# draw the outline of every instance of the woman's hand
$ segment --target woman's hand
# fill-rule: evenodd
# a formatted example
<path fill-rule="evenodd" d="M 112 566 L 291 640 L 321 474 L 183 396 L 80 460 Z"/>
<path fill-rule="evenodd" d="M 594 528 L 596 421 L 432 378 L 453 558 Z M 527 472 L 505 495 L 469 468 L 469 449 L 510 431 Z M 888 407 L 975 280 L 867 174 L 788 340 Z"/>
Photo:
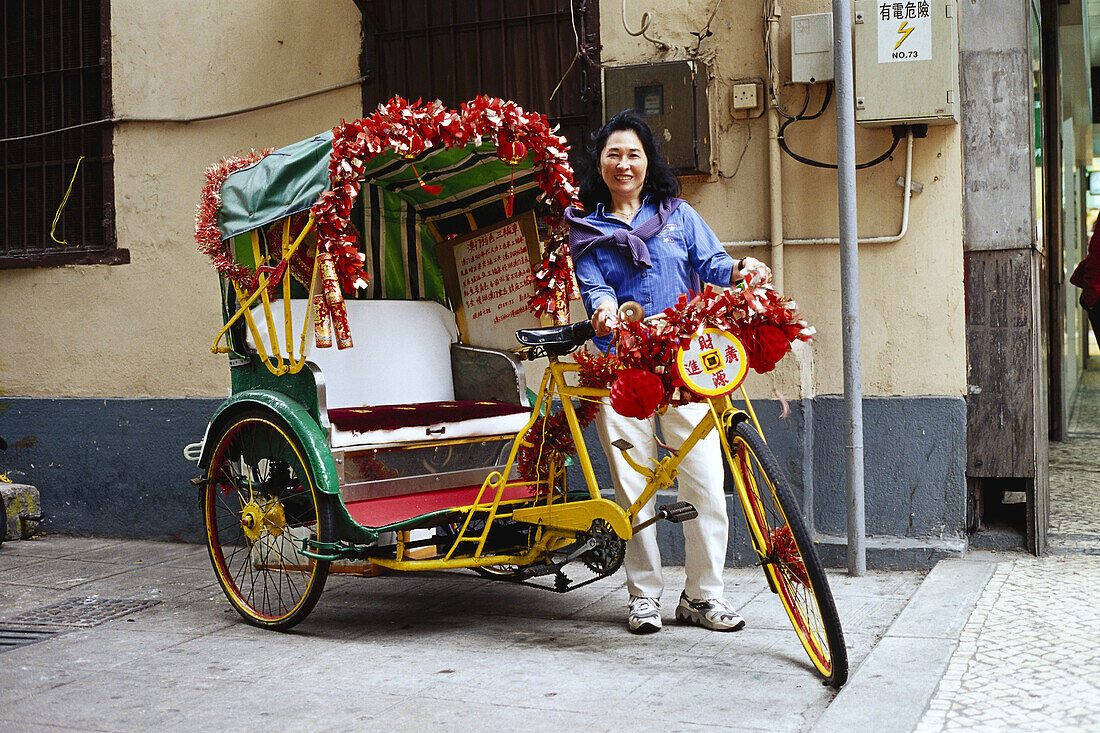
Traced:
<path fill-rule="evenodd" d="M 618 321 L 617 311 L 615 302 L 609 299 L 601 302 L 597 307 L 593 314 L 591 321 L 594 331 L 597 336 L 604 336 L 610 333 L 613 326 L 617 325 Z"/>

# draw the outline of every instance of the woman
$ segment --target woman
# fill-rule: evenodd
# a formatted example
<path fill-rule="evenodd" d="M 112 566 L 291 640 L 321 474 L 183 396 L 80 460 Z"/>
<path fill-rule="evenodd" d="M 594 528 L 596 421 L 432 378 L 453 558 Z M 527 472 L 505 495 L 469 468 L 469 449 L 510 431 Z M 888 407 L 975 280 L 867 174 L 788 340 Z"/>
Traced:
<path fill-rule="evenodd" d="M 680 189 L 675 174 L 659 154 L 652 130 L 631 110 L 614 115 L 596 134 L 580 182 L 580 198 L 585 210 L 569 209 L 570 243 L 582 297 L 598 338 L 593 340 L 604 353 L 610 346 L 609 329 L 617 323 L 618 305 L 627 301 L 638 301 L 649 315 L 674 305 L 682 293 L 700 289 L 700 280 L 727 287 L 740 277 L 734 261 L 724 252 L 712 230 L 688 204 L 677 197 Z M 745 623 L 724 599 L 722 578 L 728 533 L 721 450 L 716 431 L 687 454 L 679 469 L 678 499 L 694 504 L 700 516 L 684 524 L 686 584 L 675 613 L 677 620 L 715 630 L 736 631 Z M 655 527 L 651 525 L 628 541 L 625 563 L 629 591 L 628 628 L 633 633 L 653 633 L 662 627 L 659 600 L 664 587 Z M 597 432 L 609 462 L 619 504 L 628 508 L 644 490 L 645 481 L 610 444 L 621 437 L 633 445 L 631 456 L 644 464 L 657 457 L 654 418 L 640 420 L 624 417 L 605 407 L 597 419 Z M 659 421 L 665 442 L 678 448 L 709 409 L 704 403 L 669 408 Z M 637 516 L 639 523 L 654 516 L 654 499 Z"/>

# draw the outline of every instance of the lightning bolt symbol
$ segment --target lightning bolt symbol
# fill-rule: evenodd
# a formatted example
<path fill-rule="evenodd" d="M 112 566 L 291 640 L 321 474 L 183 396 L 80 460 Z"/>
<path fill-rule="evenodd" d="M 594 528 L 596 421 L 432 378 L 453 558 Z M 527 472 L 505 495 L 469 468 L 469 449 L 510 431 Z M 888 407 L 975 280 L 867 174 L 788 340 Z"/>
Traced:
<path fill-rule="evenodd" d="M 898 41 L 893 50 L 897 50 L 898 47 L 905 41 L 909 34 L 913 32 L 914 28 L 907 27 L 907 21 L 902 23 L 897 32 L 902 35 L 901 39 Z"/>

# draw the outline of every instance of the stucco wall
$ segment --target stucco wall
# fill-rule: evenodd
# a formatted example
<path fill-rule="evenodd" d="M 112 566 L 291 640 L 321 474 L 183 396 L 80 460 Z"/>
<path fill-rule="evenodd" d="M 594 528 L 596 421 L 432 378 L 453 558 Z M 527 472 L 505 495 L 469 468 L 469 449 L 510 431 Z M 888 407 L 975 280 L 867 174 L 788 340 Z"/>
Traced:
<path fill-rule="evenodd" d="M 930 127 L 927 138 L 914 141 L 913 178 L 925 187 L 913 198 L 908 233 L 898 244 L 860 246 L 860 272 L 863 386 L 865 395 L 964 395 L 966 368 L 961 213 L 962 190 L 960 133 L 957 125 Z M 760 3 L 722 3 L 710 25 L 713 35 L 699 44 L 699 54 L 711 63 L 716 79 L 713 87 L 721 179 L 688 183 L 683 191 L 725 243 L 769 238 L 767 117 L 745 122 L 731 119 L 729 93 L 732 80 L 765 76 Z M 785 246 L 784 291 L 797 300 L 818 335 L 812 346 L 781 364 L 774 375 L 750 378 L 750 388 L 761 396 L 776 388 L 788 397 L 842 393 L 843 386 L 840 302 L 839 247 L 827 245 Z M 709 0 L 686 0 L 678 4 L 629 3 L 626 23 L 636 31 L 643 11 L 654 14 L 649 33 L 672 47 L 663 53 L 645 39 L 629 37 L 623 30 L 620 3 L 601 3 L 602 60 L 607 66 L 688 58 L 698 42 L 691 32 L 702 30 L 715 4 Z M 782 165 L 784 238 L 837 237 L 836 171 L 808 167 L 784 155 Z M 888 162 L 857 173 L 860 236 L 895 235 L 900 229 L 903 190 L 894 182 L 905 170 L 904 141 Z M 783 105 L 794 113 L 802 108 L 806 85 L 790 85 L 790 15 L 831 11 L 826 0 L 792 0 L 784 3 L 778 43 Z M 819 120 L 795 123 L 786 130 L 791 149 L 818 160 L 835 161 L 835 104 Z M 856 161 L 870 160 L 890 146 L 890 130 L 856 128 Z M 749 253 L 769 263 L 768 248 L 729 247 L 734 256 Z M 825 91 L 820 85 L 813 90 L 809 110 L 816 110 Z"/>
<path fill-rule="evenodd" d="M 115 199 L 118 247 L 130 250 L 131 264 L 0 271 L 0 330 L 5 345 L 0 352 L 0 395 L 47 397 L 167 397 L 224 395 L 229 381 L 225 359 L 208 352 L 220 324 L 216 278 L 205 256 L 196 251 L 193 235 L 195 209 L 206 166 L 225 156 L 264 146 L 280 147 L 362 114 L 359 88 L 354 86 L 265 110 L 194 124 L 119 123 L 114 132 Z M 114 1 L 112 5 L 111 53 L 114 114 L 120 117 L 193 117 L 257 105 L 357 78 L 361 16 L 353 3 L 325 3 L 323 8 L 265 0 L 248 4 Z"/>

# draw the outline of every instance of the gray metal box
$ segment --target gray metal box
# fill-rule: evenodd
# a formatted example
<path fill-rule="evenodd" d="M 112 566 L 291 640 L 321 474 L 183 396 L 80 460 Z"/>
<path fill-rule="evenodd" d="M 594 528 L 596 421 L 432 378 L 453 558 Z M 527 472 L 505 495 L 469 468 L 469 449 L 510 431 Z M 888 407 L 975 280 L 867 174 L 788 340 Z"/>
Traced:
<path fill-rule="evenodd" d="M 834 68 L 832 44 L 833 40 L 832 13 L 819 13 L 813 14 L 791 16 L 791 82 L 796 83 L 806 83 L 810 84 L 833 80 L 834 76 Z"/>
<path fill-rule="evenodd" d="M 853 4 L 853 49 L 856 122 L 872 127 L 899 124 L 953 124 L 959 121 L 959 92 L 957 4 L 955 0 L 855 0 Z"/>
<path fill-rule="evenodd" d="M 708 100 L 709 67 L 701 61 L 693 60 L 608 68 L 604 69 L 604 121 L 623 109 L 633 109 L 646 120 L 654 131 L 670 164 L 680 173 L 711 173 L 710 106 Z"/>

